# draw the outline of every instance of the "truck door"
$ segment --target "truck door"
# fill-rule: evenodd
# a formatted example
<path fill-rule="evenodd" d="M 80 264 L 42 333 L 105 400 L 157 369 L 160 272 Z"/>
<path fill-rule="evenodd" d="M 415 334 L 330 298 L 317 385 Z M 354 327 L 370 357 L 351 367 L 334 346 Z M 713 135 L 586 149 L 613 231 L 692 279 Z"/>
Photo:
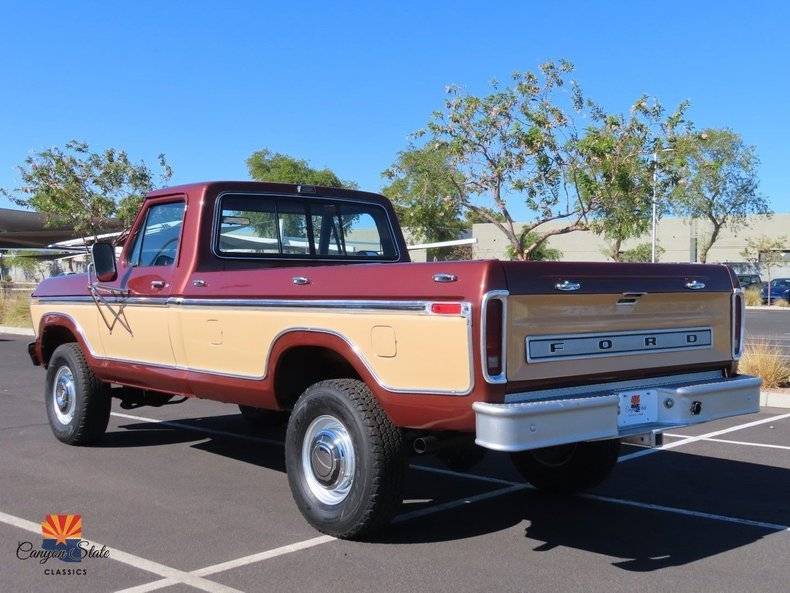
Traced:
<path fill-rule="evenodd" d="M 102 305 L 104 321 L 99 323 L 104 352 L 107 358 L 123 362 L 149 364 L 161 367 L 177 367 L 171 341 L 171 325 L 173 321 L 167 300 L 171 294 L 177 268 L 185 205 L 183 198 L 168 197 L 146 202 L 142 220 L 118 264 L 118 279 L 112 284 L 126 294 L 108 301 L 107 306 Z"/>

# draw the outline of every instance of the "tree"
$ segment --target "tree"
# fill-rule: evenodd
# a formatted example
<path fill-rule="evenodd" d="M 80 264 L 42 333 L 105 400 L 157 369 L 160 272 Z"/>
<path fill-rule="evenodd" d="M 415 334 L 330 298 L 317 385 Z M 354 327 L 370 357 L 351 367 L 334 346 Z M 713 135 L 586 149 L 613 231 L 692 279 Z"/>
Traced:
<path fill-rule="evenodd" d="M 505 88 L 495 81 L 490 94 L 481 97 L 462 94 L 457 87 L 449 87 L 444 109 L 435 113 L 425 129 L 416 134 L 416 138 L 426 138 L 425 149 L 443 151 L 456 175 L 448 176 L 453 189 L 450 197 L 463 211 L 469 210 L 497 227 L 508 239 L 512 256 L 517 259 L 528 259 L 552 236 L 593 228 L 593 223 L 604 220 L 624 208 L 642 212 L 618 193 L 598 191 L 598 183 L 584 184 L 582 173 L 586 171 L 590 180 L 597 179 L 589 167 L 595 146 L 579 144 L 584 135 L 578 132 L 575 121 L 582 114 L 591 114 L 594 121 L 603 121 L 606 117 L 592 102 L 585 100 L 579 85 L 567 79 L 574 68 L 568 61 L 541 64 L 539 73 L 518 72 L 513 75 L 513 87 Z M 523 202 L 531 218 L 518 229 L 510 212 L 517 201 Z M 638 106 L 645 114 L 658 119 L 664 113 L 659 105 L 640 100 Z M 625 146 L 621 156 L 638 159 L 643 149 L 630 151 Z"/>
<path fill-rule="evenodd" d="M 382 193 L 392 201 L 401 224 L 408 229 L 415 240 L 429 242 L 443 241 L 456 239 L 468 226 L 463 219 L 461 203 L 453 198 L 456 187 L 463 182 L 461 173 L 452 166 L 447 151 L 443 149 L 417 148 L 413 147 L 400 153 L 396 162 L 382 174 L 391 183 L 382 189 Z"/>
<path fill-rule="evenodd" d="M 757 168 L 759 163 L 755 147 L 746 145 L 738 134 L 728 129 L 708 129 L 699 134 L 687 134 L 676 143 L 674 159 L 685 182 L 675 187 L 673 198 L 675 211 L 681 215 L 705 219 L 711 224 L 711 233 L 700 240 L 699 261 L 705 263 L 712 247 L 718 239 L 723 228 L 729 228 L 735 232 L 747 225 L 749 214 L 770 215 L 771 211 L 765 198 L 758 190 Z"/>
<path fill-rule="evenodd" d="M 661 216 L 667 209 L 666 197 L 677 182 L 677 176 L 673 169 L 665 165 L 665 160 L 652 160 L 652 154 L 664 154 L 668 146 L 690 127 L 684 116 L 688 105 L 682 102 L 675 112 L 665 118 L 663 108 L 659 103 L 642 96 L 632 107 L 628 116 L 610 114 L 588 101 L 593 122 L 575 144 L 574 158 L 571 162 L 571 173 L 584 201 L 591 203 L 598 202 L 600 207 L 590 214 L 590 229 L 605 238 L 611 244 L 607 254 L 615 261 L 641 260 L 643 253 L 641 246 L 625 252 L 621 248 L 626 240 L 642 236 L 650 228 L 654 195 L 658 206 L 657 214 Z M 652 248 L 648 245 L 648 257 L 645 261 L 652 261 Z"/>
<path fill-rule="evenodd" d="M 772 275 L 772 270 L 784 264 L 784 251 L 789 241 L 786 236 L 772 238 L 766 235 L 747 239 L 745 248 L 741 253 L 742 256 L 760 271 L 761 275 L 764 270 L 767 274 L 767 280 L 769 288 L 768 293 L 768 303 L 770 306 L 770 286 Z"/>
<path fill-rule="evenodd" d="M 108 148 L 99 152 L 92 152 L 87 143 L 72 140 L 63 147 L 50 148 L 29 157 L 18 168 L 22 181 L 22 186 L 12 191 L 0 190 L 2 194 L 18 205 L 36 210 L 45 216 L 46 224 L 50 226 L 67 226 L 82 235 L 97 235 L 117 226 L 116 218 L 122 225 L 130 224 L 138 210 L 144 195 L 158 185 L 165 185 L 173 173 L 163 154 L 157 156 L 161 171 L 157 180 L 151 168 L 143 162 L 134 164 L 123 149 Z"/>
<path fill-rule="evenodd" d="M 617 262 L 632 263 L 648 263 L 652 262 L 652 243 L 641 243 L 627 250 L 621 250 L 621 242 L 609 242 L 606 249 L 602 249 L 602 253 L 606 256 Z M 661 255 L 665 251 L 660 245 L 656 245 L 656 261 L 659 261 Z"/>
<path fill-rule="evenodd" d="M 311 167 L 307 161 L 299 159 L 280 153 L 273 153 L 266 148 L 253 153 L 246 162 L 251 179 L 262 181 L 311 185 L 341 188 L 339 187 L 356 188 L 355 182 L 341 180 L 331 169 L 316 169 Z"/>

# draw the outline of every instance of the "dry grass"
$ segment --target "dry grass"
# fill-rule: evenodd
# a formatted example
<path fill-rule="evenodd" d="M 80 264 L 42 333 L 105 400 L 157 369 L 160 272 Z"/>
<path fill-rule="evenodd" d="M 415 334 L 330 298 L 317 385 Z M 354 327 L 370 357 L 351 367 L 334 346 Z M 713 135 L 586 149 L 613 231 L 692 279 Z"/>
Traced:
<path fill-rule="evenodd" d="M 30 315 L 30 298 L 27 296 L 14 295 L 12 296 L 0 295 L 0 325 L 16 327 L 24 327 L 28 328 L 32 327 L 32 323 Z"/>
<path fill-rule="evenodd" d="M 746 306 L 758 306 L 762 305 L 762 297 L 760 289 L 750 288 L 745 291 L 744 294 L 745 302 Z"/>
<path fill-rule="evenodd" d="M 786 307 L 790 306 L 790 304 L 787 300 L 781 299 L 775 299 L 777 300 L 772 300 L 772 305 L 780 307 Z"/>
<path fill-rule="evenodd" d="M 764 387 L 771 388 L 785 386 L 790 382 L 790 364 L 781 356 L 782 352 L 776 345 L 766 342 L 757 342 L 747 345 L 739 366 L 739 372 L 758 376 L 762 378 Z"/>

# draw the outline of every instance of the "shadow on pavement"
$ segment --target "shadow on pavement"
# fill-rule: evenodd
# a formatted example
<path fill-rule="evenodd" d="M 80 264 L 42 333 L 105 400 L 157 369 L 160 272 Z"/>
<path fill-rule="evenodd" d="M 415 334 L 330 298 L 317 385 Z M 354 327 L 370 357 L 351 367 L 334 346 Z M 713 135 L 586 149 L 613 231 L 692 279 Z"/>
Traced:
<path fill-rule="evenodd" d="M 687 564 L 756 542 L 778 530 L 701 518 L 574 497 L 557 498 L 527 489 L 393 525 L 371 542 L 383 544 L 411 544 L 457 540 L 485 535 L 523 525 L 523 537 L 507 540 L 508 551 L 520 550 L 526 558 L 561 548 L 573 548 L 618 559 L 611 564 L 628 571 L 643 572 Z M 779 493 L 790 493 L 790 469 L 670 451 L 616 467 L 613 478 L 596 490 L 607 496 L 790 526 L 790 501 Z M 197 441 L 192 447 L 259 467 L 284 472 L 283 447 L 193 431 L 163 424 L 131 423 L 107 434 L 101 445 L 108 447 L 148 446 Z M 402 512 L 408 512 L 502 488 L 503 485 L 415 470 L 409 472 Z M 282 441 L 282 428 L 256 433 L 247 428 L 239 414 L 177 421 L 199 429 L 223 430 Z M 486 465 L 494 477 L 510 475 L 507 455 L 489 454 Z"/>

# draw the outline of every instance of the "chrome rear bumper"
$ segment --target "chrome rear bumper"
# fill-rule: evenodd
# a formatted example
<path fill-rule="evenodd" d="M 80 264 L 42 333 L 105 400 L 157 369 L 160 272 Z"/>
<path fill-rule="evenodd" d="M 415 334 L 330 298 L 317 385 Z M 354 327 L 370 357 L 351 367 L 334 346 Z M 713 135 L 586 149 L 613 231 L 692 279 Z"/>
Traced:
<path fill-rule="evenodd" d="M 758 412 L 761 380 L 757 377 L 741 375 L 732 378 L 687 385 L 673 385 L 654 388 L 658 393 L 658 422 L 624 427 L 618 427 L 619 396 L 615 393 L 600 395 L 550 398 L 527 402 L 498 404 L 477 402 L 472 406 L 476 414 L 476 443 L 483 447 L 500 451 L 520 451 L 581 441 L 626 437 L 706 422 L 722 418 Z"/>

